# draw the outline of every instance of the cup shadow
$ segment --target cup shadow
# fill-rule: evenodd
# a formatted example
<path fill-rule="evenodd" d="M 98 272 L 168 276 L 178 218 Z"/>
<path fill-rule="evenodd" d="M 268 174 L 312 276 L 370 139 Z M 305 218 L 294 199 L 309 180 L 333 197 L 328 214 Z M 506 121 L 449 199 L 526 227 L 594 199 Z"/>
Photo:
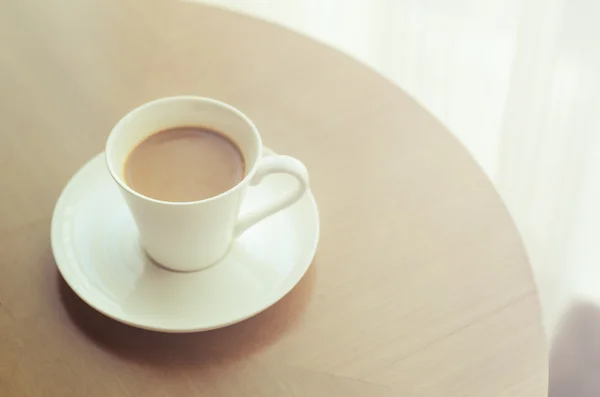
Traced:
<path fill-rule="evenodd" d="M 316 278 L 315 260 L 297 285 L 277 303 L 260 314 L 236 324 L 220 329 L 202 332 L 181 334 L 169 334 L 135 328 L 110 319 L 89 306 L 74 293 L 57 271 L 57 280 L 60 299 L 72 323 L 88 338 L 99 347 L 122 359 L 135 362 L 140 365 L 165 368 L 179 368 L 189 366 L 197 367 L 218 364 L 225 364 L 242 359 L 257 353 L 275 343 L 298 323 L 311 298 Z"/>

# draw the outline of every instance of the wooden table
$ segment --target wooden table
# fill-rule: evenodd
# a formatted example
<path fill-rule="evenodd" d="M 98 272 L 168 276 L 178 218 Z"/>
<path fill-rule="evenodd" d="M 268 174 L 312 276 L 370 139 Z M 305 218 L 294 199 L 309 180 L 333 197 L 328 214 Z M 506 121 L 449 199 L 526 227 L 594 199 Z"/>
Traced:
<path fill-rule="evenodd" d="M 49 2 L 24 0 L 3 2 L 0 11 L 0 396 L 441 396 L 546 396 L 547 356 L 535 286 L 521 240 L 500 198 L 473 160 L 440 123 L 393 84 L 366 67 L 337 52 L 284 29 L 243 16 L 190 3 L 92 0 Z M 321 209 L 322 235 L 316 259 L 302 282 L 281 302 L 257 317 L 226 329 L 189 335 L 168 335 L 134 329 L 109 320 L 85 305 L 63 282 L 55 265 L 49 243 L 49 226 L 55 201 L 70 176 L 87 160 L 100 151 L 112 126 L 128 110 L 153 98 L 178 94 L 193 94 L 218 98 L 243 110 L 257 123 L 269 147 L 302 158 L 311 172 L 313 190 Z"/>

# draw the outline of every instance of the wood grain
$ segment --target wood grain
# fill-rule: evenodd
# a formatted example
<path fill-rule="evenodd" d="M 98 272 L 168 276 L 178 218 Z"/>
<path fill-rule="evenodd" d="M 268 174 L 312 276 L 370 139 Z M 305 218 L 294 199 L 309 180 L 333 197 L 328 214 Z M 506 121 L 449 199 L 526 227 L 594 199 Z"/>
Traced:
<path fill-rule="evenodd" d="M 88 0 L 48 3 L 24 0 L 0 5 L 0 327 L 0 396 L 7 396 L 356 396 L 546 396 L 547 387 L 547 356 L 535 287 L 519 235 L 496 192 L 471 158 L 441 124 L 388 80 L 340 53 L 284 29 L 240 15 L 195 4 L 156 1 Z M 309 168 L 321 215 L 322 236 L 315 261 L 305 279 L 277 305 L 253 319 L 222 330 L 186 335 L 164 335 L 130 328 L 103 317 L 81 302 L 59 277 L 49 245 L 49 225 L 54 203 L 71 174 L 102 148 L 112 125 L 128 110 L 151 99 L 178 94 L 192 94 L 218 98 L 239 108 L 254 120 L 270 148 L 301 158 Z"/>

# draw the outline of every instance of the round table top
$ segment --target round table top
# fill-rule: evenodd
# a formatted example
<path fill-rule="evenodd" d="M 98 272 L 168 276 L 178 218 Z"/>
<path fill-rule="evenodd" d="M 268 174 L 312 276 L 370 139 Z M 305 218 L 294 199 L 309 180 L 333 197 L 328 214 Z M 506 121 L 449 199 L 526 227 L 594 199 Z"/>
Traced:
<path fill-rule="evenodd" d="M 225 11 L 191 3 L 82 0 L 77 2 L 7 2 L 0 13 L 0 264 L 0 394 L 4 396 L 251 396 L 545 396 L 547 388 L 547 355 L 536 290 L 520 237 L 497 193 L 467 152 L 436 119 L 385 78 L 343 54 L 274 25 Z M 132 328 L 106 318 L 83 303 L 63 282 L 54 263 L 49 240 L 49 224 L 56 199 L 73 172 L 102 149 L 111 127 L 130 109 L 151 99 L 180 94 L 192 94 L 217 98 L 240 108 L 257 124 L 268 147 L 304 160 L 311 173 L 311 183 L 321 213 L 321 238 L 315 260 L 301 283 L 278 304 L 250 320 L 221 330 L 185 335 L 161 334 Z"/>

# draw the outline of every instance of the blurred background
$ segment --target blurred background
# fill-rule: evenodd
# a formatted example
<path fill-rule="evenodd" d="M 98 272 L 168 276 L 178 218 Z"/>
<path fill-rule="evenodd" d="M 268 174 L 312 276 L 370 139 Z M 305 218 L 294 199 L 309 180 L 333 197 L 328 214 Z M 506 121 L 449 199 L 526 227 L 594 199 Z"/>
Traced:
<path fill-rule="evenodd" d="M 443 122 L 467 148 L 493 182 L 504 199 L 524 239 L 539 289 L 547 335 L 553 340 L 560 319 L 571 304 L 580 301 L 600 303 L 600 245 L 596 241 L 600 234 L 600 3 L 596 0 L 209 0 L 194 0 L 232 9 L 280 24 L 325 43 L 367 64 L 397 84 Z"/>

